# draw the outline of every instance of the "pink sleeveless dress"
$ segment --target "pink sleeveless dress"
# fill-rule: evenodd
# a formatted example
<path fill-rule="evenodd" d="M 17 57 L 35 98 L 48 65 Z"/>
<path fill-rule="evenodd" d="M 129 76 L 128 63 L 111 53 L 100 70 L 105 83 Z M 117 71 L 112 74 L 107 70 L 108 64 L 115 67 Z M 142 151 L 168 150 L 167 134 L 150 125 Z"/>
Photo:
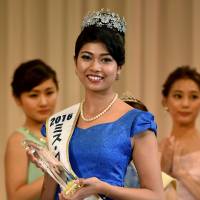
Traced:
<path fill-rule="evenodd" d="M 187 171 L 194 179 L 200 183 L 200 151 L 198 151 L 182 156 L 181 156 L 180 160 L 181 164 L 186 171 L 187 169 Z M 179 200 L 196 200 L 196 199 L 191 193 L 182 183 L 178 181 L 177 193 L 178 199 Z"/>

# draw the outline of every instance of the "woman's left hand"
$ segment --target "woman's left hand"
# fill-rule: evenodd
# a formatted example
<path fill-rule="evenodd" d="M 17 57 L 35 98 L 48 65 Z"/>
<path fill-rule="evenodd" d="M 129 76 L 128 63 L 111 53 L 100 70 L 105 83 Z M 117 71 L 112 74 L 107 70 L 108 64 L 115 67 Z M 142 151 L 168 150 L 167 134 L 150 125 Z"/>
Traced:
<path fill-rule="evenodd" d="M 59 196 L 60 200 L 82 200 L 87 197 L 92 195 L 103 194 L 105 195 L 105 189 L 108 184 L 102 181 L 95 177 L 91 177 L 93 178 L 84 179 L 80 179 L 76 180 L 76 183 L 82 186 L 81 188 L 76 191 L 73 195 L 67 196 L 62 192 Z"/>

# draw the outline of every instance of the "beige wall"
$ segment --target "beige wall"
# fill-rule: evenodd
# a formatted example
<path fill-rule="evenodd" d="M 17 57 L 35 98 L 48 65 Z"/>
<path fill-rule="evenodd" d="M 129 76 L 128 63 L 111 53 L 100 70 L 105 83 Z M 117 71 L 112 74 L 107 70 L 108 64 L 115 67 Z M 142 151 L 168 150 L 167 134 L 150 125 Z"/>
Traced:
<path fill-rule="evenodd" d="M 80 100 L 82 94 L 79 82 L 74 74 L 73 55 L 75 40 L 80 30 L 81 17 L 89 11 L 101 8 L 109 8 L 125 16 L 128 24 L 126 43 L 126 63 L 119 81 L 116 86 L 116 90 L 121 94 L 124 91 L 129 90 L 144 102 L 155 115 L 157 121 L 160 138 L 167 134 L 170 126 L 170 121 L 161 106 L 161 86 L 168 73 L 178 65 L 189 64 L 195 66 L 200 70 L 200 58 L 199 54 L 200 50 L 200 0 L 55 0 L 0 0 L 0 89 L 1 93 L 0 98 L 0 108 L 1 112 L 0 121 L 1 132 L 0 137 L 0 199 L 5 200 L 3 158 L 6 141 L 11 132 L 22 123 L 23 117 L 22 113 L 14 103 L 10 93 L 10 83 L 12 74 L 17 65 L 23 61 L 30 59 L 37 58 L 43 59 L 55 68 L 58 73 L 60 84 L 60 96 L 57 110 Z"/>

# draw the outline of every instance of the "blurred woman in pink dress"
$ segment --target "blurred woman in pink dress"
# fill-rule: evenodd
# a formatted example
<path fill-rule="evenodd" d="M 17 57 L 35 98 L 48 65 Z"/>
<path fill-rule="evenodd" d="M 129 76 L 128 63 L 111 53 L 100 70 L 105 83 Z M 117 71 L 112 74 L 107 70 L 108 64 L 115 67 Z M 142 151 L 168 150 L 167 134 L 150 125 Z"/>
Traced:
<path fill-rule="evenodd" d="M 169 136 L 162 141 L 160 145 L 160 150 L 162 154 L 161 159 L 161 166 L 163 171 L 174 177 L 178 180 L 178 186 L 177 190 L 178 194 L 178 199 L 183 200 L 193 200 L 200 199 L 200 172 L 199 168 L 200 164 L 200 138 L 199 131 L 196 125 L 196 121 L 199 113 L 200 107 L 200 75 L 195 69 L 188 66 L 181 66 L 174 70 L 168 77 L 163 86 L 162 95 L 163 93 L 163 105 L 165 109 L 170 115 L 172 119 L 172 128 Z"/>

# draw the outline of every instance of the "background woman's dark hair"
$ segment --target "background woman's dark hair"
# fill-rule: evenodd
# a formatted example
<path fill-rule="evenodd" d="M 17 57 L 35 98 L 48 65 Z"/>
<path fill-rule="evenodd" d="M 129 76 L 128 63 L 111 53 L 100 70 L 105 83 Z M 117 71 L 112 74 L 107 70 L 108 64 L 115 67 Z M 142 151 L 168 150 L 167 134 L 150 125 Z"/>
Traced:
<path fill-rule="evenodd" d="M 37 59 L 33 60 L 26 62 L 23 63 L 18 66 L 13 75 L 13 79 L 11 83 L 13 95 L 16 97 L 20 97 L 20 96 L 23 92 L 27 92 L 32 90 L 35 87 L 45 81 L 49 79 L 52 79 L 55 84 L 57 89 L 58 89 L 58 83 L 56 73 L 53 69 L 40 59 Z"/>
<path fill-rule="evenodd" d="M 163 85 L 162 94 L 165 97 L 167 97 L 174 82 L 180 79 L 190 79 L 194 81 L 198 86 L 200 89 L 200 75 L 195 68 L 191 68 L 190 66 L 180 66 L 170 73 L 168 77 Z"/>
<path fill-rule="evenodd" d="M 122 66 L 125 62 L 125 41 L 124 34 L 113 29 L 108 28 L 104 26 L 103 27 L 89 26 L 90 27 L 85 27 L 78 37 L 75 46 L 75 59 L 79 58 L 78 57 L 79 52 L 83 45 L 89 42 L 101 42 L 105 44 L 107 49 L 110 54 L 115 60 L 117 62 L 118 66 Z"/>

